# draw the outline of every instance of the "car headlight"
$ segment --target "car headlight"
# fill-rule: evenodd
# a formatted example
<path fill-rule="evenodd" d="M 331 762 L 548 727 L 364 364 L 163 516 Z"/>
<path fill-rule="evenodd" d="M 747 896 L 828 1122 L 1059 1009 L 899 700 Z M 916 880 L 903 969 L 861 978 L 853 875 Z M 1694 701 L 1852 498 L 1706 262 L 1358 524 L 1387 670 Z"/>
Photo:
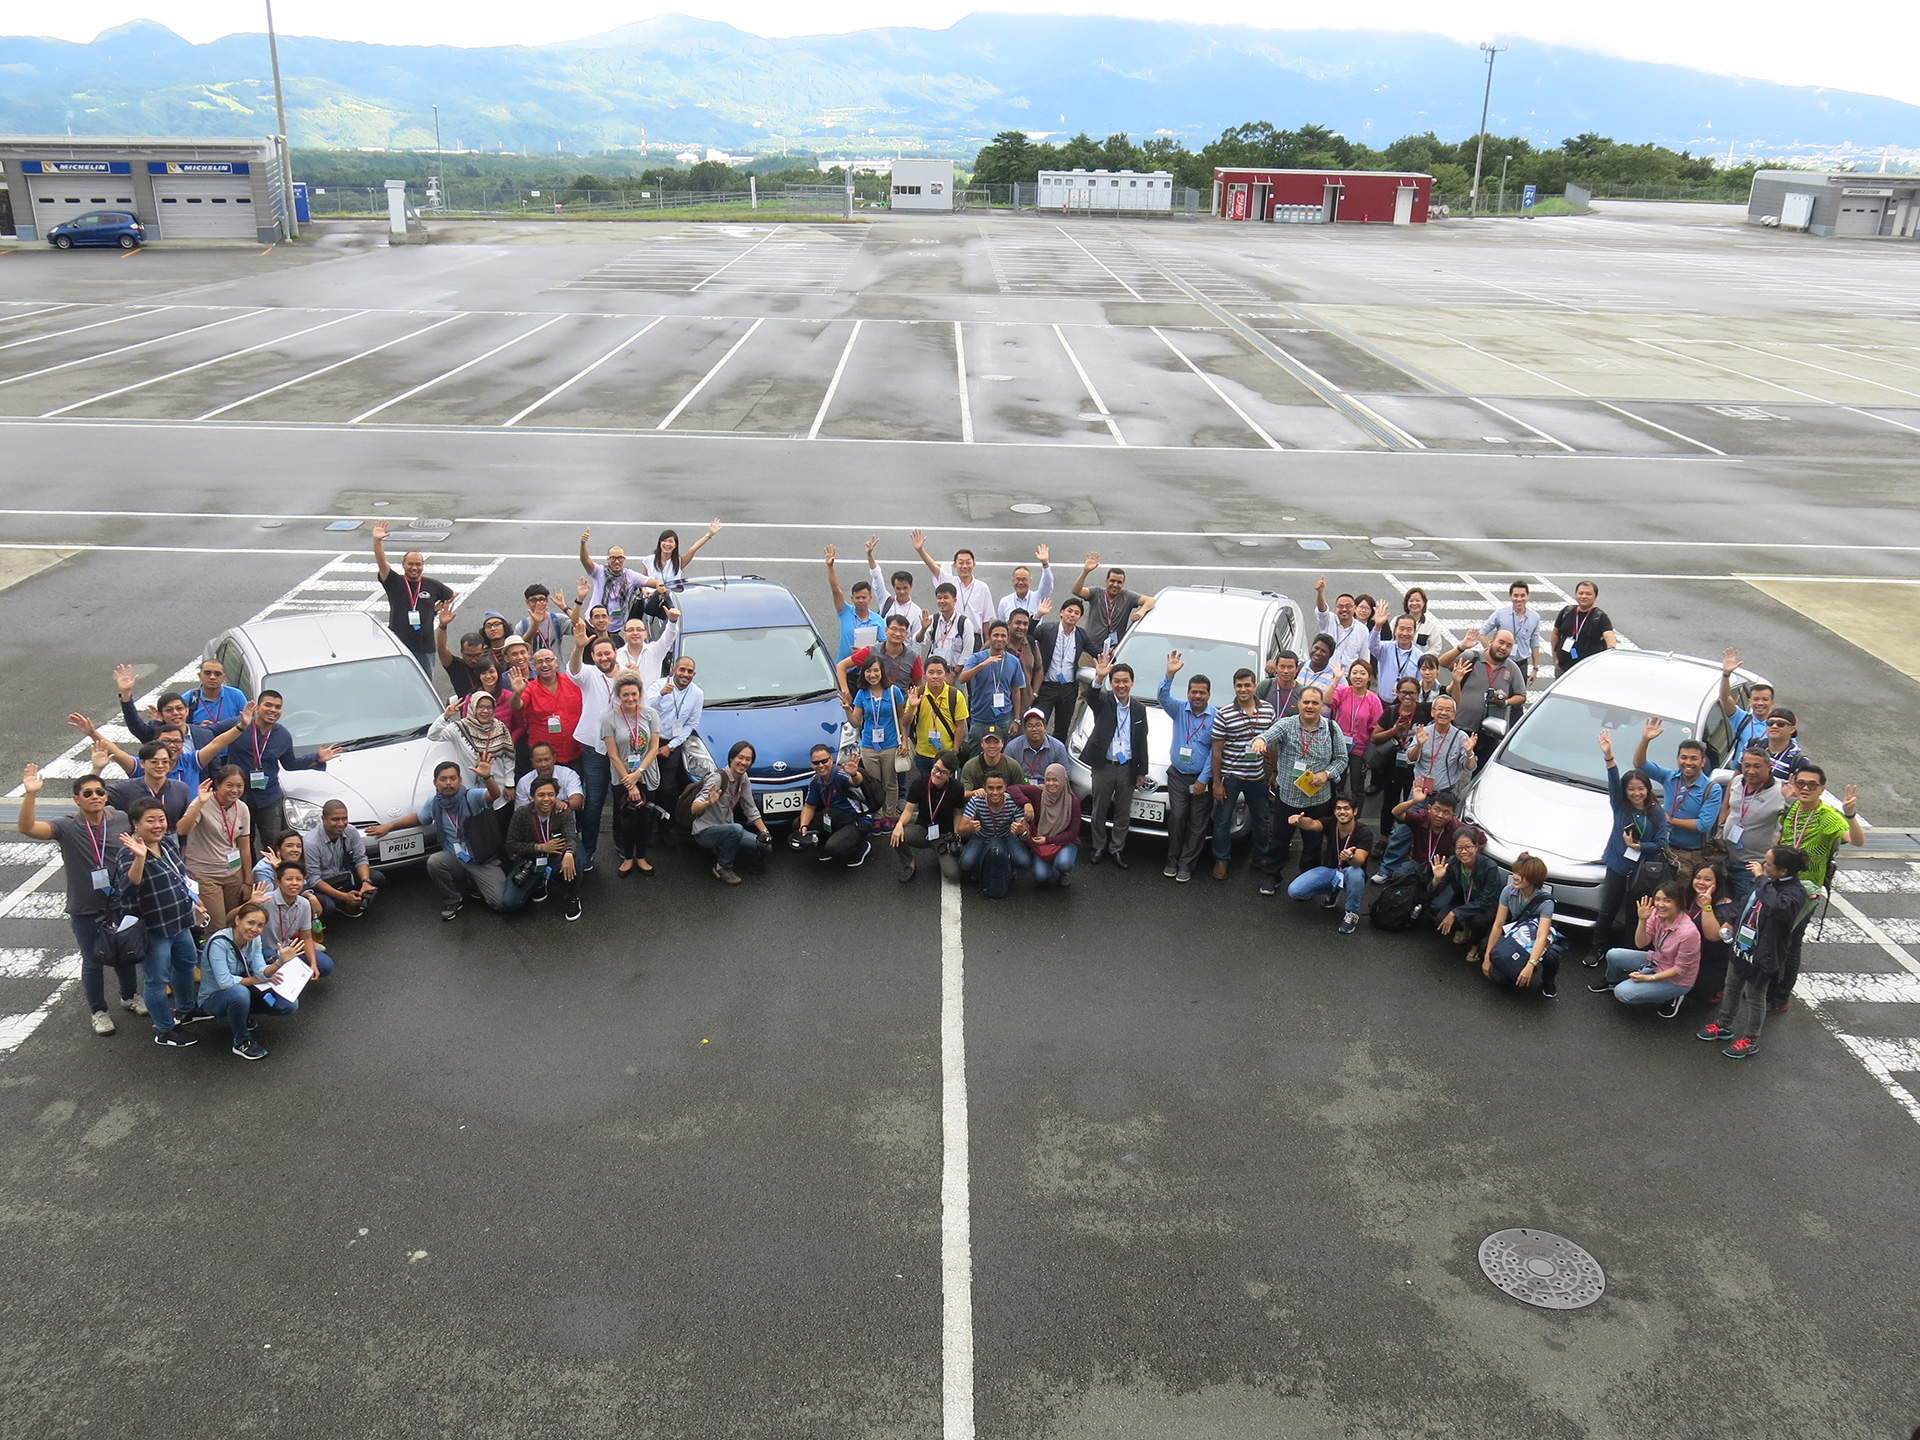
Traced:
<path fill-rule="evenodd" d="M 304 833 L 318 825 L 321 817 L 321 806 L 317 802 L 289 797 L 284 801 L 284 815 L 288 829 Z"/>

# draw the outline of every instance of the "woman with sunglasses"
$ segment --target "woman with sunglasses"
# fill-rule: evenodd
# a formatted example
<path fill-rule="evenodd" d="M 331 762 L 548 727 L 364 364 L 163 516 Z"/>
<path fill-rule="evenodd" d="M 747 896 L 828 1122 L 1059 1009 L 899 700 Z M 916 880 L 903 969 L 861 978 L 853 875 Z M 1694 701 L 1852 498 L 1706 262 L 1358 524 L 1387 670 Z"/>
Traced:
<path fill-rule="evenodd" d="M 35 818 L 35 802 L 45 782 L 34 764 L 24 768 L 16 829 L 31 840 L 57 842 L 64 869 L 66 913 L 81 959 L 81 977 L 95 1035 L 107 1036 L 116 1032 L 104 992 L 102 961 L 97 956 L 96 937 L 99 926 L 106 917 L 110 898 L 112 859 L 128 829 L 124 815 L 109 805 L 106 782 L 93 773 L 78 777 L 72 787 L 76 813 L 45 821 Z M 137 992 L 138 964 L 115 965 L 121 1007 L 133 1014 L 145 1014 L 145 1006 Z"/>

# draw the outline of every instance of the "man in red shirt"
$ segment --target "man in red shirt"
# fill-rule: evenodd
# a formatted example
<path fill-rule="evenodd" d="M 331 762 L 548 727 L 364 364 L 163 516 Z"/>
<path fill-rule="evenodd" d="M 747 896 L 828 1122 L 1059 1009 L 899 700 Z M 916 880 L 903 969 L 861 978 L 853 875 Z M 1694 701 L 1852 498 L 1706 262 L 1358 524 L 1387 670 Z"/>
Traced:
<path fill-rule="evenodd" d="M 533 679 L 523 688 L 515 691 L 512 703 L 513 710 L 524 717 L 528 743 L 545 742 L 552 745 L 557 763 L 571 766 L 576 764 L 583 747 L 574 734 L 582 713 L 583 697 L 573 679 L 559 672 L 557 658 L 552 650 L 542 649 L 533 656 Z"/>

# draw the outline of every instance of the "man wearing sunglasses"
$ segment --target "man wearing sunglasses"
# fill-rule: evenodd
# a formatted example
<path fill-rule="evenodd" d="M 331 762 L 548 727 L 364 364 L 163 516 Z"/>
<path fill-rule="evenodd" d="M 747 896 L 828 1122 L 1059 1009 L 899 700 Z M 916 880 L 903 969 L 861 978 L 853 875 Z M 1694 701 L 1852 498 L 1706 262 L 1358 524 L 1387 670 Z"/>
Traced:
<path fill-rule="evenodd" d="M 1856 813 L 1857 785 L 1846 785 L 1840 809 L 1825 803 L 1826 774 L 1821 767 L 1803 758 L 1785 784 L 1787 803 L 1780 816 L 1777 844 L 1801 850 L 1808 862 L 1801 879 L 1812 894 L 1794 920 L 1785 961 L 1769 984 L 1768 1013 L 1786 1013 L 1801 964 L 1804 934 L 1833 875 L 1838 844 L 1865 845 L 1864 828 Z"/>
<path fill-rule="evenodd" d="M 31 840 L 57 842 L 64 867 L 67 915 L 81 958 L 81 976 L 95 1035 L 111 1036 L 116 1030 L 104 992 L 102 963 L 96 956 L 95 938 L 110 901 L 112 861 L 128 828 L 124 815 L 109 805 L 106 782 L 94 774 L 83 775 L 72 783 L 76 812 L 46 822 L 35 817 L 36 800 L 45 783 L 36 765 L 25 766 L 16 829 Z M 146 1008 L 138 994 L 137 964 L 115 966 L 121 1007 L 131 1013 L 144 1015 Z"/>

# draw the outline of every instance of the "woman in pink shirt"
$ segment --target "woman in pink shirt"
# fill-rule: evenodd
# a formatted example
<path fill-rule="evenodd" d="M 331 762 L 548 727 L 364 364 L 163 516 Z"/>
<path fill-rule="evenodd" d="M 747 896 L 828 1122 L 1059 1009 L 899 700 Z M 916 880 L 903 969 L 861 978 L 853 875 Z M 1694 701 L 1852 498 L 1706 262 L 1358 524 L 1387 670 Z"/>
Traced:
<path fill-rule="evenodd" d="M 1658 1004 L 1661 1018 L 1673 1019 L 1698 975 L 1701 953 L 1701 937 L 1698 925 L 1684 910 L 1689 888 L 1675 879 L 1662 883 L 1652 897 L 1638 900 L 1638 924 L 1634 938 L 1638 949 L 1616 948 L 1606 953 L 1606 977 L 1589 985 L 1589 990 L 1599 994 L 1611 990 L 1617 1000 L 1627 1004 Z"/>
<path fill-rule="evenodd" d="M 1383 712 L 1383 702 L 1374 690 L 1374 675 L 1370 660 L 1358 657 L 1349 663 L 1343 683 L 1328 691 L 1327 710 L 1351 745 L 1351 759 L 1344 780 L 1357 804 L 1364 798 L 1367 773 L 1363 755 Z"/>

